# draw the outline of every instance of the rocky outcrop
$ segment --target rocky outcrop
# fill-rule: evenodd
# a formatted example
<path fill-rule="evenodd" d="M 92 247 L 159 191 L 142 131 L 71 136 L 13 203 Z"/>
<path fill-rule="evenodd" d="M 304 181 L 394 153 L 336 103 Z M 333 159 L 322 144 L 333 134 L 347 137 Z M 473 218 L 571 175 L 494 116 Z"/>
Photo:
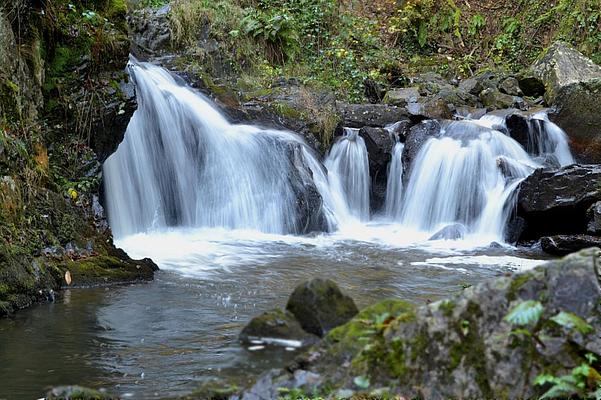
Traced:
<path fill-rule="evenodd" d="M 127 18 L 132 44 L 132 53 L 140 56 L 150 56 L 157 55 L 166 50 L 170 47 L 172 35 L 168 15 L 172 7 L 168 5 L 158 8 L 146 8 L 135 10 L 129 14 Z"/>
<path fill-rule="evenodd" d="M 411 167 L 419 151 L 425 142 L 431 138 L 438 136 L 441 130 L 441 126 L 436 120 L 428 120 L 422 122 L 419 124 L 412 127 L 406 138 L 405 145 L 402 157 L 403 167 L 403 173 L 405 184 L 411 175 Z"/>
<path fill-rule="evenodd" d="M 366 396 L 440 399 L 455 398 L 539 398 L 550 388 L 550 384 L 534 384 L 538 376 L 549 374 L 558 377 L 570 374 L 571 369 L 584 365 L 597 369 L 598 364 L 585 354 L 601 355 L 601 342 L 596 334 L 601 328 L 601 290 L 597 260 L 601 253 L 599 249 L 589 249 L 524 273 L 495 279 L 464 290 L 460 295 L 417 308 L 402 301 L 390 300 L 365 309 L 350 322 L 331 331 L 322 342 L 285 369 L 264 374 L 253 387 L 240 396 L 244 399 L 267 398 L 279 388 L 295 389 L 301 392 L 336 397 Z M 582 379 L 582 392 L 596 388 L 597 377 L 590 381 Z M 312 378 L 302 380 L 301 376 Z"/>
<path fill-rule="evenodd" d="M 304 330 L 317 336 L 322 337 L 332 329 L 347 322 L 357 314 L 358 310 L 352 298 L 343 294 L 335 283 L 331 280 L 313 279 L 296 287 L 289 299 L 286 306 L 286 310 L 292 313 L 297 319 Z"/>
<path fill-rule="evenodd" d="M 534 75 L 542 81 L 546 89 L 545 98 L 548 104 L 552 104 L 555 110 L 550 115 L 550 119 L 566 131 L 571 140 L 571 144 L 578 161 L 586 163 L 594 163 L 601 162 L 601 119 L 598 111 L 601 107 L 601 67 L 597 65 L 567 44 L 563 42 L 557 42 L 551 46 L 545 56 L 535 63 L 531 68 Z"/>
<path fill-rule="evenodd" d="M 525 238 L 535 238 L 548 235 L 563 234 L 586 233 L 588 224 L 587 211 L 591 205 L 601 199 L 601 187 L 598 183 L 601 179 L 601 167 L 594 165 L 574 165 L 555 170 L 537 170 L 520 184 L 518 198 L 518 214 L 526 220 L 528 227 L 524 234 Z"/>

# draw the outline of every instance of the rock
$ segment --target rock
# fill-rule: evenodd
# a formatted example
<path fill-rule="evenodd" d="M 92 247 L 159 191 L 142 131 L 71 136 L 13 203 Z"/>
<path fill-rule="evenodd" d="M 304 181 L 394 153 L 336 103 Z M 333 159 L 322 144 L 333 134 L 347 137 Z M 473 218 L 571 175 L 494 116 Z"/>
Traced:
<path fill-rule="evenodd" d="M 374 127 L 378 127 L 382 128 L 388 125 L 408 118 L 409 114 L 405 108 L 380 104 L 339 104 L 339 108 L 342 114 L 343 126 L 353 128 Z"/>
<path fill-rule="evenodd" d="M 171 43 L 171 34 L 170 23 L 168 17 L 170 9 L 170 4 L 159 8 L 145 8 L 133 11 L 128 15 L 127 20 L 130 31 L 130 36 L 132 40 L 132 50 L 135 55 L 154 55 L 168 49 Z"/>
<path fill-rule="evenodd" d="M 525 219 L 521 217 L 515 215 L 511 218 L 510 218 L 505 229 L 505 241 L 508 243 L 514 244 L 518 242 L 520 238 L 523 234 L 527 227 L 527 223 Z"/>
<path fill-rule="evenodd" d="M 466 228 L 463 224 L 458 223 L 452 224 L 444 227 L 434 234 L 428 240 L 432 241 L 437 240 L 454 240 L 463 239 L 467 233 Z"/>
<path fill-rule="evenodd" d="M 545 87 L 542 81 L 531 72 L 533 71 L 526 71 L 517 76 L 519 86 L 524 95 L 529 97 L 536 98 L 544 96 L 545 91 Z"/>
<path fill-rule="evenodd" d="M 598 111 L 601 107 L 601 67 L 564 42 L 556 42 L 549 49 L 545 56 L 531 66 L 532 74 L 542 81 L 546 89 L 545 98 L 548 104 L 553 104 L 555 111 L 549 114 L 551 120 L 565 130 L 571 140 L 573 149 L 578 162 L 595 163 L 601 162 L 601 118 Z"/>
<path fill-rule="evenodd" d="M 413 162 L 424 143 L 431 138 L 438 136 L 441 130 L 440 123 L 434 120 L 428 120 L 422 122 L 419 124 L 412 127 L 406 139 L 402 157 L 403 167 L 403 175 L 405 183 L 407 182 L 411 175 L 411 169 Z"/>
<path fill-rule="evenodd" d="M 573 84 L 560 88 L 556 93 L 553 111 L 549 113 L 549 118 L 566 132 L 570 140 L 570 146 L 577 161 L 584 163 L 601 163 L 601 115 L 599 111 L 601 107 L 601 78 Z"/>
<path fill-rule="evenodd" d="M 459 89 L 476 96 L 478 96 L 483 89 L 484 91 L 484 87 L 479 79 L 473 78 L 469 78 L 464 80 L 459 83 Z"/>
<path fill-rule="evenodd" d="M 357 388 L 357 377 L 367 384 L 370 391 L 385 387 L 390 397 L 439 399 L 458 398 L 540 398 L 548 388 L 534 384 L 538 375 L 551 371 L 555 377 L 569 374 L 572 369 L 586 362 L 584 354 L 601 355 L 601 342 L 597 333 L 601 330 L 601 289 L 596 261 L 601 254 L 599 248 L 586 250 L 546 264 L 524 273 L 496 278 L 468 288 L 454 297 L 418 307 L 396 300 L 384 301 L 366 309 L 348 323 L 332 331 L 308 354 L 288 368 L 267 373 L 264 380 L 260 379 L 263 392 L 268 394 L 268 388 L 289 387 L 293 385 L 297 371 L 310 372 L 320 377 L 313 389 L 327 398 L 328 394 L 347 393 Z M 529 309 L 531 323 L 520 326 L 507 318 L 518 307 Z M 559 325 L 557 315 L 561 314 L 584 322 L 580 330 L 573 325 Z M 518 334 L 517 329 L 527 330 L 530 334 Z"/>
<path fill-rule="evenodd" d="M 368 100 L 373 104 L 380 103 L 385 95 L 385 91 L 379 83 L 370 78 L 366 78 L 364 82 L 365 95 Z"/>
<path fill-rule="evenodd" d="M 387 173 L 388 165 L 390 161 L 392 149 L 394 145 L 391 133 L 387 130 L 382 128 L 377 128 L 365 127 L 360 130 L 359 134 L 364 140 L 368 154 L 371 183 L 371 198 L 370 205 L 374 211 L 378 209 L 382 206 L 386 195 Z"/>
<path fill-rule="evenodd" d="M 404 107 L 409 103 L 413 103 L 417 102 L 420 97 L 419 87 L 409 87 L 407 88 L 398 88 L 389 90 L 384 97 L 383 102 L 390 105 Z"/>
<path fill-rule="evenodd" d="M 489 89 L 491 88 L 483 90 L 480 94 L 480 99 L 485 107 L 490 110 L 498 109 L 517 108 L 521 109 L 525 107 L 525 104 L 522 98 L 505 94 L 495 89 Z"/>
<path fill-rule="evenodd" d="M 46 395 L 46 399 L 49 400 L 119 400 L 120 397 L 108 394 L 107 393 L 80 386 L 61 386 L 51 389 Z"/>
<path fill-rule="evenodd" d="M 542 81 L 546 89 L 545 98 L 548 104 L 553 104 L 561 90 L 571 85 L 585 83 L 597 79 L 601 79 L 601 67 L 597 65 L 591 60 L 587 58 L 568 44 L 564 42 L 559 41 L 552 44 L 545 55 L 539 60 L 534 63 L 530 68 L 534 76 Z"/>
<path fill-rule="evenodd" d="M 601 247 L 601 237 L 581 234 L 582 235 L 559 235 L 547 237 L 542 237 L 540 241 L 542 250 L 552 255 L 563 256 L 578 251 L 592 247 Z"/>
<path fill-rule="evenodd" d="M 294 314 L 297 319 L 304 330 L 317 336 L 322 337 L 332 329 L 345 323 L 357 314 L 358 310 L 352 298 L 344 295 L 333 281 L 316 278 L 310 281 L 307 281 L 297 286 L 291 295 L 286 306 L 287 310 Z"/>
<path fill-rule="evenodd" d="M 447 102 L 440 98 L 436 97 L 426 98 L 423 102 L 411 103 L 407 104 L 406 109 L 413 118 L 418 120 L 429 119 L 448 119 L 452 118 L 452 112 L 447 103 Z"/>
<path fill-rule="evenodd" d="M 525 219 L 528 224 L 526 236 L 532 238 L 562 234 L 586 233 L 588 224 L 587 211 L 592 204 L 601 200 L 601 186 L 597 183 L 601 181 L 601 165 L 572 165 L 556 170 L 548 170 L 538 169 L 520 184 L 518 196 L 518 214 Z"/>
<path fill-rule="evenodd" d="M 295 341 L 300 343 L 300 346 L 305 346 L 313 344 L 318 341 L 318 337 L 303 330 L 300 324 L 290 312 L 277 309 L 273 309 L 253 318 L 242 330 L 239 337 L 242 342 L 247 344 L 259 341 L 269 344 L 282 345 L 290 347 L 296 347 L 284 342 L 274 341 L 270 339 L 276 339 L 288 341 Z"/>
<path fill-rule="evenodd" d="M 306 234 L 314 232 L 328 232 L 328 224 L 322 208 L 323 200 L 317 188 L 313 179 L 313 173 L 308 166 L 299 143 L 285 143 L 286 151 L 290 164 L 288 179 L 291 185 L 294 194 L 296 198 L 296 217 L 295 226 L 290 228 L 292 232 L 298 234 Z"/>
<path fill-rule="evenodd" d="M 587 216 L 589 221 L 587 227 L 587 231 L 590 233 L 601 233 L 601 202 L 595 202 L 587 211 Z"/>
<path fill-rule="evenodd" d="M 513 112 L 505 117 L 505 124 L 508 131 L 509 136 L 518 142 L 524 149 L 528 149 L 529 145 L 530 123 L 529 118 L 524 115 L 517 112 Z"/>
<path fill-rule="evenodd" d="M 517 79 L 513 77 L 509 77 L 502 81 L 499 85 L 499 90 L 503 93 L 513 96 L 522 96 L 524 95 L 520 87 Z"/>

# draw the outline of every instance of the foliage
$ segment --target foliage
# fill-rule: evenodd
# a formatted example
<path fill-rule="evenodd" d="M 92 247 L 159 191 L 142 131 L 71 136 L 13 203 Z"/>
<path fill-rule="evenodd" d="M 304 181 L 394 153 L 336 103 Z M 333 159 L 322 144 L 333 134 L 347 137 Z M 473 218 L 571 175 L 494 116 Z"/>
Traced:
<path fill-rule="evenodd" d="M 529 300 L 520 303 L 516 306 L 506 315 L 504 319 L 511 324 L 521 326 L 533 325 L 537 324 L 540 319 L 544 310 L 542 305 L 539 301 Z"/>

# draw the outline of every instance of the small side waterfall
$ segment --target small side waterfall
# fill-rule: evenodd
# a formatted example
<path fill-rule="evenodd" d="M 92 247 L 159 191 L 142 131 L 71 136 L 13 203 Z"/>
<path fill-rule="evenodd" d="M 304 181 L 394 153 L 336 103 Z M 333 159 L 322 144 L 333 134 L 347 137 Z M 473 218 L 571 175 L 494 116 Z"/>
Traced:
<path fill-rule="evenodd" d="M 528 145 L 526 150 L 537 158 L 539 163 L 544 164 L 550 163 L 551 165 L 562 166 L 570 165 L 576 163 L 569 149 L 567 136 L 564 131 L 555 124 L 551 122 L 545 112 L 540 112 L 533 115 L 529 120 L 529 124 Z"/>
<path fill-rule="evenodd" d="M 370 214 L 370 187 L 369 164 L 367 150 L 363 138 L 358 135 L 359 129 L 345 128 L 343 136 L 333 145 L 324 163 L 328 171 L 328 177 L 332 194 L 335 196 L 335 209 L 340 217 L 348 216 L 361 221 L 368 221 Z"/>
<path fill-rule="evenodd" d="M 391 160 L 389 165 L 386 191 L 385 206 L 385 216 L 394 220 L 399 219 L 401 215 L 403 196 L 403 170 L 402 155 L 404 148 L 404 144 L 398 141 L 394 146 L 392 152 Z"/>
<path fill-rule="evenodd" d="M 210 101 L 188 87 L 177 82 L 166 70 L 149 64 L 131 61 L 128 68 L 136 87 L 139 108 L 132 117 L 123 142 L 104 165 L 104 170 L 109 220 L 114 233 L 118 237 L 153 229 L 173 226 L 192 227 L 221 227 L 229 229 L 254 229 L 269 233 L 303 233 L 307 219 L 305 214 L 319 214 L 322 203 L 309 165 L 316 169 L 319 163 L 300 137 L 292 133 L 272 130 L 264 130 L 254 126 L 230 124 L 212 105 Z M 324 172 L 316 171 L 321 178 L 315 180 L 326 191 Z M 330 226 L 335 225 L 335 221 L 327 220 Z M 327 217 L 331 212 L 324 210 Z"/>

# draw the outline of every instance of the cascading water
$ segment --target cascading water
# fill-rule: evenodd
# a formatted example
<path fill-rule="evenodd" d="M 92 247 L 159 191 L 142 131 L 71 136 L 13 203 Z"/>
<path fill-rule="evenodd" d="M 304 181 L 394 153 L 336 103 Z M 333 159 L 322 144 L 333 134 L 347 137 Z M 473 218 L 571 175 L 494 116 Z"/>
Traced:
<path fill-rule="evenodd" d="M 328 179 L 330 183 L 331 192 L 334 196 L 336 204 L 335 208 L 340 219 L 346 220 L 350 217 L 364 222 L 369 220 L 370 212 L 369 206 L 370 187 L 369 164 L 367 150 L 363 138 L 358 135 L 359 129 L 345 128 L 343 136 L 333 145 L 324 163 L 328 171 Z"/>
<path fill-rule="evenodd" d="M 400 218 L 400 211 L 402 206 L 403 194 L 403 172 L 402 155 L 404 148 L 404 144 L 398 141 L 394 146 L 392 151 L 391 160 L 389 165 L 386 191 L 385 206 L 385 216 L 396 220 Z"/>
<path fill-rule="evenodd" d="M 150 64 L 131 61 L 128 68 L 137 89 L 138 109 L 132 117 L 123 142 L 104 165 L 108 212 L 112 229 L 117 237 L 169 226 L 198 227 L 221 227 L 229 229 L 252 229 L 270 233 L 300 233 L 304 230 L 298 223 L 299 190 L 314 184 L 325 191 L 325 174 L 321 171 L 301 171 L 304 167 L 296 165 L 299 157 L 315 168 L 319 163 L 301 139 L 293 133 L 271 130 L 264 130 L 254 126 L 230 124 L 202 95 L 179 83 L 165 70 Z M 330 226 L 336 223 L 329 219 Z"/>

